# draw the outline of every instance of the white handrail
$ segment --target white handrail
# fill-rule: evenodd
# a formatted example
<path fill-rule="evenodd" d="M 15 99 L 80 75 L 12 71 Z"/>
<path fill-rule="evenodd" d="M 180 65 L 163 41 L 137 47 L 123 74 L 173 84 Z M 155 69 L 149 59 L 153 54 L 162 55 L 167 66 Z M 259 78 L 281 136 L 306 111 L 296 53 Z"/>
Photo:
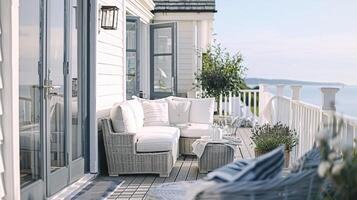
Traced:
<path fill-rule="evenodd" d="M 274 95 L 266 90 L 265 91 L 261 90 L 260 97 L 269 96 L 269 100 L 262 98 L 260 100 L 268 101 L 267 103 L 258 102 L 262 105 L 260 107 L 262 114 L 258 117 L 264 118 L 263 122 L 271 123 L 272 124 L 278 122 L 288 125 L 291 129 L 295 129 L 299 136 L 299 144 L 293 151 L 292 159 L 299 157 L 309 150 L 314 146 L 316 135 L 322 128 L 332 128 L 332 122 L 334 118 L 342 122 L 341 140 L 350 145 L 354 145 L 353 141 L 357 136 L 357 118 L 341 114 L 342 113 L 335 112 L 334 107 L 335 109 L 334 101 L 330 102 L 326 102 L 326 99 L 322 102 L 329 103 L 327 106 L 325 105 L 320 106 L 314 105 L 301 101 L 297 98 L 300 96 L 295 94 L 295 99 L 284 96 Z M 338 90 L 333 88 L 326 88 L 321 90 L 323 94 L 323 98 L 334 99 L 335 95 Z M 301 89 L 301 87 L 296 88 L 295 85 L 294 90 Z M 322 108 L 329 108 L 333 110 L 325 109 Z M 280 85 L 280 91 L 283 86 Z M 300 91 L 292 91 L 296 93 Z M 325 94 L 326 91 L 329 94 Z"/>
<path fill-rule="evenodd" d="M 220 94 L 218 111 L 219 115 L 230 115 L 234 117 L 238 116 L 243 117 L 249 117 L 254 119 L 258 119 L 259 101 L 258 96 L 259 98 L 259 90 L 254 90 L 250 89 L 248 90 L 240 90 L 238 94 L 235 95 L 234 93 L 230 92 L 228 92 L 228 96 L 226 95 L 221 95 Z"/>

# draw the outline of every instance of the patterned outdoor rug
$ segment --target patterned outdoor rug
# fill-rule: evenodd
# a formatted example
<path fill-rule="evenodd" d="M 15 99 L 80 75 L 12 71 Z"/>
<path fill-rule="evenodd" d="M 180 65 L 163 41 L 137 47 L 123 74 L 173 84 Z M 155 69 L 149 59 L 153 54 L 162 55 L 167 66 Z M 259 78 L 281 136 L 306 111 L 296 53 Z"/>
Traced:
<path fill-rule="evenodd" d="M 70 199 L 73 200 L 101 200 L 106 198 L 110 196 L 111 194 L 122 182 L 118 177 L 98 177 L 95 179 Z"/>

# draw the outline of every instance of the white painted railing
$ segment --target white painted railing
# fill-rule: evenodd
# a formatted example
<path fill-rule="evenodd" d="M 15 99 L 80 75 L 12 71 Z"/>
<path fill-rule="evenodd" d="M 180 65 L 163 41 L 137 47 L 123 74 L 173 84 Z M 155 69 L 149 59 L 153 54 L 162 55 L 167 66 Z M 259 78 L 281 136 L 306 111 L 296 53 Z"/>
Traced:
<path fill-rule="evenodd" d="M 221 115 L 230 115 L 234 117 L 237 116 L 256 118 L 258 117 L 259 113 L 258 114 L 259 106 L 259 90 L 240 90 L 238 94 L 232 94 L 231 92 L 227 95 L 221 95 L 219 99 L 218 114 Z"/>
<path fill-rule="evenodd" d="M 313 105 L 300 101 L 300 94 L 301 86 L 291 86 L 292 93 L 292 97 L 283 96 L 284 85 L 277 86 L 277 91 L 276 95 L 269 92 L 266 85 L 260 85 L 260 96 L 266 98 L 260 98 L 260 123 L 272 123 L 280 122 L 287 125 L 292 129 L 295 129 L 299 137 L 299 143 L 292 153 L 292 159 L 299 157 L 314 146 L 316 135 L 322 128 L 332 128 L 332 123 L 334 118 L 338 121 L 342 121 L 342 129 L 340 137 L 346 145 L 354 145 L 353 141 L 357 136 L 357 119 L 353 117 L 347 116 L 337 112 L 335 106 L 335 96 L 338 91 L 338 88 L 321 88 L 323 103 L 321 106 Z"/>

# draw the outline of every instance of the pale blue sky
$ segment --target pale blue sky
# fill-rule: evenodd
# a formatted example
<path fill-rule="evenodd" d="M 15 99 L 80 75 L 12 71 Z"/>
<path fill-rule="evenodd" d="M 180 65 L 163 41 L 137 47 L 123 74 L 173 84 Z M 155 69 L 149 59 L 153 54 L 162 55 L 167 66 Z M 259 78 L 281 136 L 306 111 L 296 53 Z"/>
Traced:
<path fill-rule="evenodd" d="M 248 67 L 247 77 L 279 78 L 316 81 L 334 81 L 357 85 L 357 0 L 216 0 L 218 12 L 215 16 L 215 27 L 216 39 L 231 52 L 241 52 L 245 60 L 244 64 Z"/>

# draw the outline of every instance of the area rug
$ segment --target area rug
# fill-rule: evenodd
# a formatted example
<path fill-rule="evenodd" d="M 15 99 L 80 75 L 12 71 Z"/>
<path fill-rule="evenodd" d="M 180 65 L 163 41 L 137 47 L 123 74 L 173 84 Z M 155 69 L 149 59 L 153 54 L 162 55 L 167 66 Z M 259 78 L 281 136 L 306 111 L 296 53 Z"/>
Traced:
<path fill-rule="evenodd" d="M 73 200 L 100 200 L 108 198 L 113 192 L 116 188 L 120 186 L 122 182 L 118 177 L 113 178 L 111 177 L 98 177 L 95 179 L 70 199 Z"/>

